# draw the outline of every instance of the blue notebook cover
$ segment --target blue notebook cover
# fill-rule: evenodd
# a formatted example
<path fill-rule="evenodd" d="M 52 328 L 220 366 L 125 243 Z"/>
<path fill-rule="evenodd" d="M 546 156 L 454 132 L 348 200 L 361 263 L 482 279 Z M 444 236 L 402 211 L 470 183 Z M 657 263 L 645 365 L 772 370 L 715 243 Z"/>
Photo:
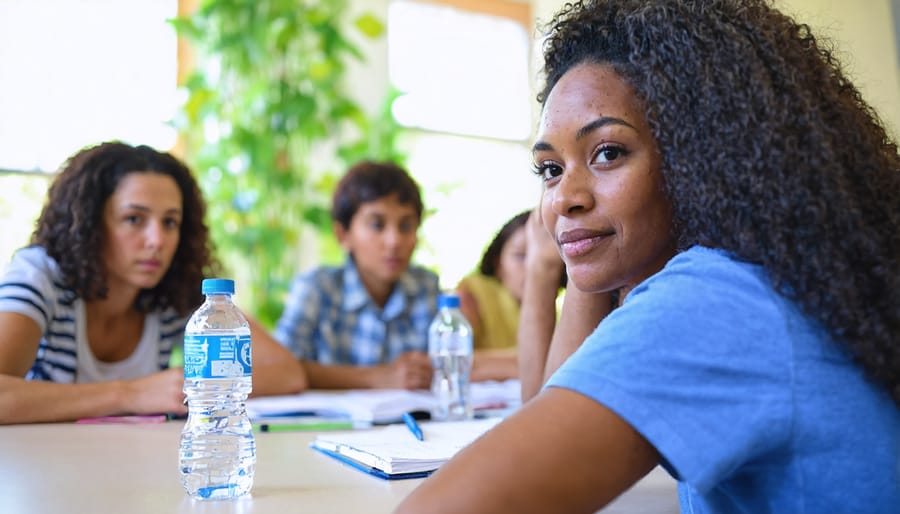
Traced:
<path fill-rule="evenodd" d="M 432 474 L 434 470 L 417 472 L 390 474 L 380 469 L 374 468 L 327 449 L 315 446 L 310 447 L 356 469 L 377 477 L 382 479 L 391 480 L 418 478 L 423 478 Z"/>

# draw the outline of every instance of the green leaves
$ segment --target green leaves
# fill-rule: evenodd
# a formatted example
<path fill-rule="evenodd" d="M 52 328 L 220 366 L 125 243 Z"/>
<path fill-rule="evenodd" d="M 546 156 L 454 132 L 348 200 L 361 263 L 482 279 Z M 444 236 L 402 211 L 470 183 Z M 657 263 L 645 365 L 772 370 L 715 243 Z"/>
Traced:
<path fill-rule="evenodd" d="M 378 19 L 369 13 L 358 16 L 354 23 L 358 30 L 370 38 L 374 39 L 380 37 L 384 34 L 385 30 L 384 24 Z"/>
<path fill-rule="evenodd" d="M 196 69 L 183 87 L 187 95 L 177 122 L 186 142 L 188 162 L 197 174 L 209 206 L 208 222 L 225 269 L 242 284 L 241 303 L 269 327 L 277 320 L 291 279 L 303 257 L 303 234 L 314 232 L 323 257 L 336 259 L 340 252 L 331 232 L 330 197 L 338 174 L 360 158 L 403 159 L 394 146 L 399 128 L 386 109 L 370 120 L 343 83 L 350 60 L 364 60 L 364 55 L 346 36 L 348 28 L 371 38 L 383 37 L 385 24 L 371 14 L 362 14 L 351 23 L 345 22 L 346 0 L 206 0 L 192 17 L 169 20 L 178 33 L 192 42 L 196 55 Z"/>

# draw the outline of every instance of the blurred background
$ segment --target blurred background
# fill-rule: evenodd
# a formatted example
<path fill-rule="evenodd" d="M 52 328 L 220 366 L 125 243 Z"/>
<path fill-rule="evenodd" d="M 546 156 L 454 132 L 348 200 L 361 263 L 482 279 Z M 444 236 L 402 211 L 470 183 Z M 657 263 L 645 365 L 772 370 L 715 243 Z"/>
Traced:
<path fill-rule="evenodd" d="M 414 261 L 438 272 L 447 290 L 478 264 L 482 251 L 506 219 L 537 203 L 541 184 L 530 172 L 530 147 L 539 107 L 534 99 L 539 80 L 540 28 L 564 2 L 557 0 L 0 0 L 0 270 L 15 250 L 28 242 L 50 180 L 65 158 L 84 146 L 115 139 L 172 151 L 192 166 L 210 207 L 209 223 L 228 274 L 238 281 L 238 302 L 269 326 L 277 319 L 291 276 L 319 264 L 339 264 L 343 258 L 333 238 L 328 210 L 332 188 L 342 171 L 361 158 L 398 160 L 421 185 L 427 212 Z M 782 0 L 775 3 L 835 43 L 847 71 L 897 139 L 900 132 L 900 0 Z"/>

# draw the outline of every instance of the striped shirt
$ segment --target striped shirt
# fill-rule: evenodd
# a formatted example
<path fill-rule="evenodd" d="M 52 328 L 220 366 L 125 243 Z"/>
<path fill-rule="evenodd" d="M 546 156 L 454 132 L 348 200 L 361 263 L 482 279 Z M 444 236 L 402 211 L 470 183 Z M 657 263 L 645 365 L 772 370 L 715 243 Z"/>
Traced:
<path fill-rule="evenodd" d="M 107 379 L 129 379 L 167 368 L 173 345 L 181 343 L 187 318 L 178 316 L 173 309 L 148 314 L 145 318 L 143 336 L 139 347 L 147 344 L 155 346 L 155 363 L 137 362 L 130 358 L 116 363 L 103 363 L 83 352 L 91 352 L 86 339 L 86 319 L 83 301 L 63 286 L 57 264 L 42 247 L 32 246 L 17 251 L 0 281 L 0 312 L 14 312 L 27 316 L 38 324 L 42 334 L 34 363 L 25 378 L 29 380 L 42 380 L 63 383 L 83 382 L 89 375 L 92 380 Z M 133 370 L 144 370 L 140 374 Z"/>
<path fill-rule="evenodd" d="M 437 274 L 420 267 L 411 266 L 399 279 L 384 308 L 379 307 L 372 299 L 365 288 L 352 259 L 348 259 L 343 267 L 321 267 L 295 277 L 284 311 L 275 328 L 274 337 L 298 358 L 326 364 L 374 365 L 390 363 L 401 354 L 410 351 L 427 351 L 427 337 L 428 327 L 436 312 L 437 297 L 440 291 Z"/>

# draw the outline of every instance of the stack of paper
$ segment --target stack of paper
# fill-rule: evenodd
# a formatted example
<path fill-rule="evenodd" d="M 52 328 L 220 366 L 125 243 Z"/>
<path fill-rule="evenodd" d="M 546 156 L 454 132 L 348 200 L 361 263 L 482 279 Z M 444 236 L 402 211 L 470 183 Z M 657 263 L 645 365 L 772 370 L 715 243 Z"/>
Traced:
<path fill-rule="evenodd" d="M 413 478 L 424 477 L 437 469 L 459 451 L 498 423 L 502 418 L 488 418 L 476 420 L 453 422 L 424 422 L 420 424 L 425 441 L 418 441 L 405 425 L 394 425 L 362 431 L 329 433 L 320 435 L 311 443 L 311 447 L 365 472 L 386 479 Z"/>
<path fill-rule="evenodd" d="M 247 401 L 247 411 L 252 420 L 274 416 L 297 415 L 309 415 L 343 417 L 362 422 L 377 423 L 397 422 L 405 412 L 430 411 L 434 405 L 434 397 L 427 391 L 391 390 L 366 390 L 326 391 L 310 391 L 295 395 L 254 398 Z M 518 380 L 510 380 L 502 382 L 479 382 L 471 384 L 471 396 L 474 409 L 491 409 L 518 406 L 520 396 L 520 384 Z"/>

